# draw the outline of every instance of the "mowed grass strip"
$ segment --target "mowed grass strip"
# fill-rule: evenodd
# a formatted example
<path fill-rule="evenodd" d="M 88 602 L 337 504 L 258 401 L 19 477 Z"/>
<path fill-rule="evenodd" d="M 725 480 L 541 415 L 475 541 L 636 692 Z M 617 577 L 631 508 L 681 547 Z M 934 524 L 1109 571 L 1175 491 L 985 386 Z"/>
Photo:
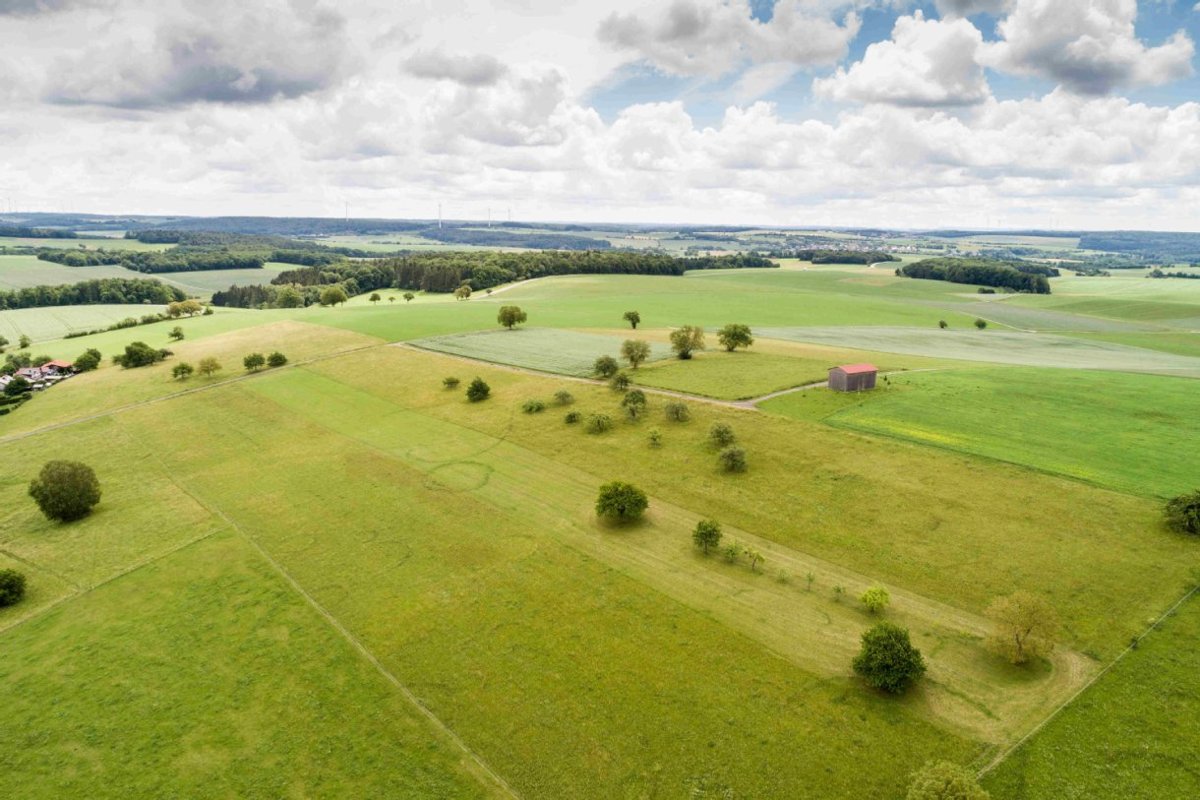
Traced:
<path fill-rule="evenodd" d="M 138 410 L 121 418 L 150 444 L 171 442 L 186 431 L 203 431 L 197 447 L 164 455 L 178 480 L 224 512 L 282 563 L 311 594 L 367 645 L 429 707 L 526 798 L 645 796 L 731 791 L 735 796 L 841 798 L 900 793 L 910 771 L 929 757 L 969 761 L 981 746 L 924 720 L 919 698 L 898 703 L 865 691 L 848 678 L 822 679 L 774 654 L 738 630 L 651 588 L 631 574 L 564 543 L 555 527 L 592 523 L 590 501 L 559 523 L 551 473 L 500 503 L 482 487 L 509 488 L 499 464 L 516 455 L 468 428 L 441 424 L 422 428 L 409 411 L 388 416 L 351 389 L 344 395 L 352 413 L 331 420 L 328 399 L 298 377 L 277 374 L 257 387 L 238 385 Z M 297 406 L 296 391 L 312 395 L 311 411 Z M 622 537 L 621 531 L 592 531 L 591 536 Z M 363 430 L 362 439 L 332 428 Z M 493 462 L 478 448 L 493 446 Z M 771 767 L 747 770 L 747 762 Z"/>
<path fill-rule="evenodd" d="M 1141 641 L 1140 645 L 990 774 L 983 781 L 996 800 L 1059 800 L 1063 798 L 1188 798 L 1200 796 L 1200 771 L 1196 767 L 1195 745 L 1200 739 L 1200 694 L 1196 690 L 1196 677 L 1200 670 L 1200 601 L 1195 596 Z"/>
<path fill-rule="evenodd" d="M 418 339 L 410 344 L 425 349 L 500 364 L 579 377 L 593 376 L 593 364 L 598 357 L 607 355 L 621 360 L 620 349 L 625 338 L 645 338 L 632 331 L 625 337 L 558 329 L 521 327 L 510 330 L 493 330 Z M 662 360 L 672 356 L 671 348 L 661 343 L 652 343 L 649 361 Z"/>
<path fill-rule="evenodd" d="M 829 424 L 987 456 L 1133 493 L 1166 498 L 1193 490 L 1200 479 L 1200 384 L 1193 379 L 1130 374 L 1014 368 L 961 370 L 893 376 L 890 388 L 864 397 L 864 401 L 825 419 Z"/>
<path fill-rule="evenodd" d="M 151 800 L 166 797 L 228 797 L 268 799 L 294 797 L 480 798 L 493 796 L 462 767 L 460 752 L 439 737 L 424 718 L 336 633 L 240 538 L 228 531 L 191 546 L 61 606 L 42 617 L 0 635 L 0 683 L 6 699 L 0 706 L 0 794 L 32 800 L 78 797 Z"/>
<path fill-rule="evenodd" d="M 550 400 L 561 381 L 497 370 L 398 348 L 381 348 L 312 365 L 313 370 L 432 416 L 485 432 L 598 476 L 631 480 L 664 500 L 891 584 L 978 613 L 995 597 L 1021 588 L 1047 596 L 1065 621 L 1064 641 L 1102 657 L 1120 651 L 1142 620 L 1164 609 L 1186 575 L 1193 543 L 1162 530 L 1160 503 L 978 458 L 759 413 L 692 403 L 693 420 L 683 425 L 668 424 L 655 400 L 646 421 L 632 425 L 620 421 L 619 396 L 605 388 L 572 385 L 581 412 L 604 411 L 619 421 L 612 432 L 598 437 L 562 423 L 562 413 L 521 414 L 520 406 L 527 398 Z M 714 421 L 730 422 L 747 454 L 750 470 L 738 476 L 721 473 L 705 434 Z M 478 405 L 440 387 L 444 374 L 468 379 L 479 373 L 493 386 L 493 399 Z M 646 436 L 653 426 L 662 430 L 663 448 L 650 449 Z"/>

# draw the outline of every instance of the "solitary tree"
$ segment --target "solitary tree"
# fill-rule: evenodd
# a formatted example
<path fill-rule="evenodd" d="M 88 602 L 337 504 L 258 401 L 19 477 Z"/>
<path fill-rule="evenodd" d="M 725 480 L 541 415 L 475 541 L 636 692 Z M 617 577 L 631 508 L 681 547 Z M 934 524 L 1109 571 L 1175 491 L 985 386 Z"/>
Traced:
<path fill-rule="evenodd" d="M 610 378 L 618 372 L 620 368 L 619 362 L 611 356 L 605 355 L 597 358 L 594 363 L 593 368 L 593 372 L 598 376 L 602 378 Z"/>
<path fill-rule="evenodd" d="M 588 418 L 586 428 L 587 433 L 592 434 L 601 434 L 612 429 L 613 425 L 613 421 L 607 414 L 599 413 L 592 413 Z"/>
<path fill-rule="evenodd" d="M 556 403 L 561 406 L 565 406 L 574 403 L 574 397 L 570 392 L 564 389 L 561 389 L 555 392 L 554 397 Z"/>
<path fill-rule="evenodd" d="M 690 418 L 690 410 L 686 403 L 679 401 L 673 401 L 667 403 L 664 407 L 664 413 L 667 419 L 674 422 L 687 422 Z"/>
<path fill-rule="evenodd" d="M 101 494 L 98 480 L 92 468 L 79 462 L 62 460 L 53 460 L 46 463 L 37 477 L 32 480 L 29 487 L 29 492 L 47 518 L 67 522 L 77 520 L 87 515 L 100 498 Z"/>
<path fill-rule="evenodd" d="M 461 285 L 454 291 L 454 295 L 457 300 L 468 300 L 472 292 L 471 287 L 465 283 Z"/>
<path fill-rule="evenodd" d="M 718 341 L 727 351 L 732 352 L 740 347 L 750 347 L 754 341 L 749 327 L 743 324 L 731 323 L 723 327 L 718 334 Z"/>
<path fill-rule="evenodd" d="M 595 507 L 597 515 L 614 522 L 630 522 L 640 518 L 648 506 L 647 494 L 634 485 L 620 481 L 614 481 L 601 486 Z"/>
<path fill-rule="evenodd" d="M 743 551 L 752 572 L 757 572 L 759 567 L 765 559 L 761 552 L 753 548 L 746 546 Z"/>
<path fill-rule="evenodd" d="M 1177 532 L 1195 535 L 1200 535 L 1200 489 L 1174 498 L 1165 505 L 1165 517 L 1168 527 Z"/>
<path fill-rule="evenodd" d="M 623 319 L 629 322 L 632 329 L 636 329 L 641 320 L 639 312 L 635 310 L 624 312 Z"/>
<path fill-rule="evenodd" d="M 972 771 L 953 763 L 944 761 L 928 763 L 913 775 L 904 800 L 990 800 L 990 794 L 980 787 Z"/>
<path fill-rule="evenodd" d="M 176 326 L 169 331 L 168 334 L 169 338 L 174 341 L 180 341 L 185 338 L 185 334 L 180 326 Z"/>
<path fill-rule="evenodd" d="M 288 361 L 287 357 L 279 351 L 274 351 L 267 358 L 267 366 L 274 368 L 280 367 L 286 365 Z"/>
<path fill-rule="evenodd" d="M 453 376 L 444 377 L 442 382 L 444 387 L 449 390 L 456 389 L 460 384 L 460 378 Z"/>
<path fill-rule="evenodd" d="M 908 630 L 889 622 L 880 622 L 862 634 L 862 648 L 852 662 L 853 668 L 870 686 L 894 694 L 901 693 L 924 674 L 926 667 L 920 651 L 911 644 Z"/>
<path fill-rule="evenodd" d="M 21 601 L 25 595 L 26 581 L 24 574 L 12 569 L 1 569 L 0 574 L 0 607 L 11 606 Z"/>
<path fill-rule="evenodd" d="M 250 372 L 255 372 L 264 367 L 266 363 L 266 359 L 264 355 L 260 353 L 253 353 L 244 357 L 243 362 L 245 369 Z"/>
<path fill-rule="evenodd" d="M 988 324 L 987 321 L 981 318 L 977 318 L 974 323 L 975 327 L 980 330 L 982 330 L 986 328 Z"/>
<path fill-rule="evenodd" d="M 389 303 L 394 303 L 396 299 L 395 295 L 389 295 L 388 299 Z"/>
<path fill-rule="evenodd" d="M 705 349 L 704 332 L 700 326 L 688 326 L 682 327 L 671 332 L 670 339 L 672 348 L 677 355 L 679 359 L 686 360 L 691 358 L 694 351 Z"/>
<path fill-rule="evenodd" d="M 1024 591 L 1017 591 L 1011 595 L 995 599 L 984 613 L 995 625 L 985 643 L 989 650 L 1015 664 L 1023 664 L 1031 659 L 1041 657 L 1052 652 L 1054 645 L 1053 639 L 1058 629 L 1057 617 L 1049 603 L 1042 598 Z"/>
<path fill-rule="evenodd" d="M 625 411 L 630 421 L 636 421 L 645 411 L 647 400 L 646 396 L 642 390 L 634 389 L 626 393 L 623 398 L 621 404 Z"/>
<path fill-rule="evenodd" d="M 650 357 L 651 347 L 648 342 L 641 340 L 635 340 L 631 339 L 625 341 L 621 348 L 621 354 L 630 364 L 635 369 Z"/>
<path fill-rule="evenodd" d="M 370 295 L 369 300 L 372 304 L 377 304 L 382 298 L 378 292 L 375 292 Z"/>
<path fill-rule="evenodd" d="M 735 446 L 731 446 L 723 448 L 718 455 L 719 462 L 724 471 L 737 473 L 744 472 L 747 468 L 746 455 L 743 448 Z"/>
<path fill-rule="evenodd" d="M 511 330 L 517 325 L 527 321 L 527 314 L 518 306 L 507 305 L 500 308 L 497 319 L 500 324 Z"/>
<path fill-rule="evenodd" d="M 708 555 L 710 550 L 718 547 L 722 536 L 721 524 L 714 520 L 702 520 L 697 523 L 693 533 L 693 543 L 701 549 L 704 555 Z"/>
<path fill-rule="evenodd" d="M 415 294 L 411 292 L 406 292 L 402 295 L 406 302 L 411 302 L 415 298 Z"/>
<path fill-rule="evenodd" d="M 334 306 L 345 303 L 348 299 L 346 293 L 341 287 L 335 286 L 330 286 L 321 291 L 319 297 L 319 301 L 322 306 Z"/>
<path fill-rule="evenodd" d="M 880 586 L 873 586 L 864 591 L 860 597 L 860 601 L 870 614 L 875 614 L 882 612 L 890 602 L 890 595 L 884 587 Z"/>
<path fill-rule="evenodd" d="M 948 323 L 944 320 L 939 320 L 938 325 L 940 329 L 945 329 L 948 327 Z"/>
<path fill-rule="evenodd" d="M 199 360 L 197 371 L 201 376 L 208 377 L 223 369 L 217 359 L 213 357 L 206 357 Z"/>
<path fill-rule="evenodd" d="M 490 386 L 479 377 L 475 377 L 468 386 L 465 394 L 470 402 L 479 402 L 486 399 L 490 396 Z"/>
<path fill-rule="evenodd" d="M 186 362 L 182 362 L 175 365 L 172 369 L 172 375 L 174 379 L 185 380 L 193 374 L 195 370 L 191 364 Z"/>
<path fill-rule="evenodd" d="M 722 422 L 716 422 L 711 427 L 709 433 L 709 438 L 712 444 L 718 447 L 726 447 L 733 444 L 737 439 L 732 428 L 729 424 Z"/>
<path fill-rule="evenodd" d="M 618 372 L 611 377 L 609 381 L 609 385 L 612 390 L 618 392 L 626 392 L 629 388 L 631 384 L 631 380 L 627 374 L 623 372 Z"/>
<path fill-rule="evenodd" d="M 22 350 L 27 349 L 31 346 L 31 340 L 29 336 L 23 334 L 19 336 L 18 344 L 18 348 Z"/>

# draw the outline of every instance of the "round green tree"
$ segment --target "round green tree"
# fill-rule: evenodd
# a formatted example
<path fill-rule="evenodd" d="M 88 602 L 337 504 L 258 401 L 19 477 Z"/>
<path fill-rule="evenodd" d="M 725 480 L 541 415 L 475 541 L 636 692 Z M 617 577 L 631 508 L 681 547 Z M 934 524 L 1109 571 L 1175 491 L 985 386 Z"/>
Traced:
<path fill-rule="evenodd" d="M 323 306 L 333 306 L 347 302 L 348 298 L 345 291 L 341 288 L 337 286 L 330 286 L 321 291 L 319 298 L 319 303 Z"/>
<path fill-rule="evenodd" d="M 92 468 L 80 462 L 61 460 L 53 460 L 45 464 L 38 476 L 30 483 L 29 492 L 47 518 L 66 522 L 81 519 L 100 501 L 101 492 L 98 480 Z"/>
<path fill-rule="evenodd" d="M 479 402 L 486 399 L 490 396 L 490 386 L 479 377 L 475 377 L 468 386 L 466 393 L 468 400 L 472 402 Z"/>
<path fill-rule="evenodd" d="M 610 378 L 620 370 L 620 364 L 614 357 L 605 355 L 597 358 L 594 362 L 593 369 L 594 374 L 601 378 Z"/>
<path fill-rule="evenodd" d="M 751 346 L 754 341 L 750 327 L 744 324 L 732 323 L 723 327 L 718 333 L 718 341 L 727 351 L 732 352 L 740 347 L 745 348 Z"/>
<path fill-rule="evenodd" d="M 869 613 L 874 614 L 880 613 L 887 607 L 890 602 L 890 595 L 884 587 L 880 586 L 872 586 L 864 591 L 860 597 L 860 601 Z"/>
<path fill-rule="evenodd" d="M 693 541 L 696 547 L 700 548 L 707 556 L 710 550 L 716 549 L 720 543 L 722 532 L 719 522 L 712 520 L 700 520 L 693 531 Z"/>
<path fill-rule="evenodd" d="M 608 520 L 622 523 L 635 521 L 640 518 L 648 506 L 647 494 L 634 485 L 620 481 L 613 481 L 601 486 L 595 507 L 597 515 Z"/>
<path fill-rule="evenodd" d="M 913 775 L 904 800 L 990 800 L 990 794 L 980 787 L 971 771 L 959 765 L 944 761 L 928 763 Z"/>
<path fill-rule="evenodd" d="M 25 575 L 15 570 L 3 568 L 0 572 L 0 607 L 13 605 L 21 601 L 25 594 L 26 582 Z"/>
<path fill-rule="evenodd" d="M 1174 498 L 1167 503 L 1165 510 L 1166 522 L 1171 529 L 1181 533 L 1200 535 L 1200 489 Z"/>
<path fill-rule="evenodd" d="M 862 648 L 852 663 L 854 671 L 861 676 L 868 685 L 886 692 L 896 694 L 904 692 L 910 685 L 924 674 L 926 667 L 920 651 L 912 644 L 907 630 L 889 622 L 880 622 L 862 634 Z"/>
<path fill-rule="evenodd" d="M 503 326 L 511 330 L 517 325 L 527 321 L 527 313 L 522 310 L 519 306 L 506 305 L 499 309 L 497 320 Z"/>

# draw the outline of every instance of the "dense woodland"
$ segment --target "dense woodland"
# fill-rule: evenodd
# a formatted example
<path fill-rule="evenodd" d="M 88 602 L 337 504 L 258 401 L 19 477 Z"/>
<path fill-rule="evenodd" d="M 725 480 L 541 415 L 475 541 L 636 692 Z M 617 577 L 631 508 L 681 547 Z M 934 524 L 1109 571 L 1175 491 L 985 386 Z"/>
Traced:
<path fill-rule="evenodd" d="M 51 306 L 105 304 L 163 304 L 186 299 L 186 294 L 180 289 L 153 279 L 142 279 L 106 278 L 56 286 L 37 286 L 8 291 L 0 291 L 0 310 L 7 310 Z"/>
<path fill-rule="evenodd" d="M 246 307 L 316 303 L 321 288 L 338 284 L 348 296 L 383 288 L 394 288 L 442 293 L 452 292 L 464 285 L 477 292 L 505 283 L 550 275 L 597 274 L 681 275 L 687 270 L 735 268 L 768 268 L 777 266 L 773 261 L 757 255 L 736 255 L 682 259 L 655 253 L 616 251 L 605 252 L 589 251 L 503 252 L 481 251 L 428 253 L 364 262 L 343 261 L 282 272 L 272 280 L 272 286 L 236 286 L 212 296 L 214 305 Z M 281 287 L 290 287 L 292 291 L 281 295 Z"/>
<path fill-rule="evenodd" d="M 260 269 L 267 259 L 259 254 L 218 249 L 190 249 L 179 247 L 161 252 L 140 251 L 76 250 L 51 249 L 39 251 L 38 259 L 74 267 L 82 267 L 102 265 L 119 265 L 134 271 L 153 274 L 159 273 L 220 270 L 227 269 Z"/>
<path fill-rule="evenodd" d="M 938 280 L 956 283 L 1006 288 L 1018 292 L 1049 294 L 1051 290 L 1048 278 L 1060 275 L 1058 269 L 1032 263 L 997 261 L 988 259 L 939 257 L 924 260 L 909 264 L 897 269 L 897 274 L 912 278 Z"/>
<path fill-rule="evenodd" d="M 74 231 L 59 229 L 36 228 L 4 224 L 0 224 L 0 237 L 11 238 L 51 238 L 72 239 L 78 237 Z"/>
<path fill-rule="evenodd" d="M 770 252 L 771 258 L 793 258 L 817 264 L 867 264 L 899 261 L 900 259 L 886 252 L 871 250 L 867 251 L 838 249 L 786 249 Z"/>
<path fill-rule="evenodd" d="M 1200 261 L 1200 233 L 1147 232 L 1143 231 L 1114 231 L 1106 232 L 1083 233 L 1078 244 L 1081 249 L 1105 251 L 1139 256 L 1144 259 L 1172 263 Z"/>

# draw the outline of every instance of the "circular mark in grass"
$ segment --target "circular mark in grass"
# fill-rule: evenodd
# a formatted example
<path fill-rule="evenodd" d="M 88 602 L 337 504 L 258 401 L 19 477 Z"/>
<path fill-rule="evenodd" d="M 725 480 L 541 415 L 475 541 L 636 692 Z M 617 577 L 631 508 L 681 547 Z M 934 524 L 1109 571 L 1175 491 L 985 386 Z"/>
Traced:
<path fill-rule="evenodd" d="M 427 488 L 459 492 L 471 491 L 482 487 L 487 484 L 493 471 L 491 466 L 477 462 L 469 461 L 458 461 L 439 466 L 429 473 L 426 483 Z"/>

